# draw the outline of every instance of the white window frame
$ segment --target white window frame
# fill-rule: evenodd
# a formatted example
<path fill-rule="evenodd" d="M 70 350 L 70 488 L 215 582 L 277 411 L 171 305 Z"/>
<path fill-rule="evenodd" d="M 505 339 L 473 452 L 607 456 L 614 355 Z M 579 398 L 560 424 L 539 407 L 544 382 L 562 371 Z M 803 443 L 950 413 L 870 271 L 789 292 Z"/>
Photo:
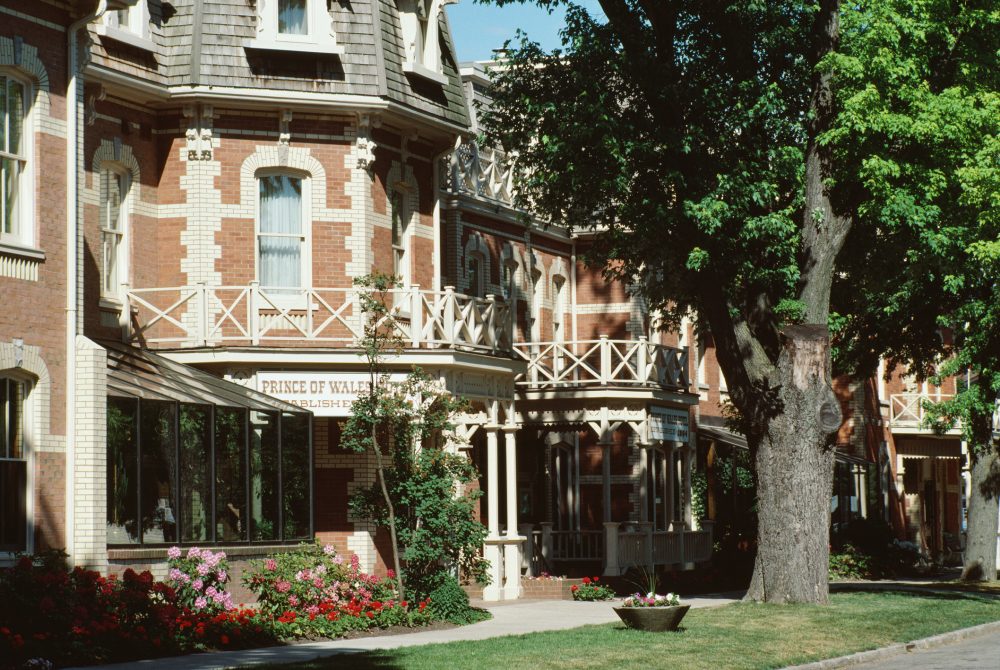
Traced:
<path fill-rule="evenodd" d="M 443 56 L 440 46 L 439 18 L 444 6 L 455 0 L 397 0 L 404 47 L 404 58 L 403 71 L 443 85 L 449 80 L 443 73 Z"/>
<path fill-rule="evenodd" d="M 566 339 L 566 325 L 565 314 L 567 305 L 566 296 L 566 291 L 568 287 L 568 282 L 566 277 L 560 274 L 553 274 L 551 278 L 552 296 L 551 322 L 552 328 L 552 342 L 565 343 Z"/>
<path fill-rule="evenodd" d="M 110 301 L 114 307 L 121 303 L 121 283 L 130 283 L 130 240 L 132 193 L 132 176 L 123 166 L 113 165 L 102 165 L 100 176 L 100 200 L 101 257 L 100 276 L 102 301 Z M 109 181 L 113 178 L 119 179 L 121 199 L 119 205 L 118 229 L 112 229 L 109 225 L 110 209 L 108 199 L 110 194 Z M 115 259 L 115 283 L 109 288 L 107 284 L 107 270 L 108 264 L 106 239 L 107 235 L 115 235 L 119 237 L 116 247 Z"/>
<path fill-rule="evenodd" d="M 247 48 L 274 51 L 285 51 L 334 55 L 343 55 L 345 51 L 343 46 L 338 43 L 329 9 L 329 0 L 307 0 L 307 35 L 279 33 L 279 0 L 257 0 L 257 36 L 246 45 Z"/>
<path fill-rule="evenodd" d="M 264 288 L 272 288 L 267 297 L 282 309 L 306 309 L 308 304 L 308 291 L 312 286 L 312 245 L 311 174 L 280 168 L 270 168 L 257 171 L 254 178 L 255 186 L 254 276 L 256 281 L 260 283 L 260 245 L 261 225 L 260 190 L 259 181 L 262 176 L 285 176 L 301 180 L 302 184 L 300 213 L 302 245 L 300 259 L 300 293 L 278 293 L 273 286 Z M 259 308 L 266 309 L 271 306 L 265 302 Z M 288 287 L 289 291 L 295 287 Z"/>
<path fill-rule="evenodd" d="M 485 255 L 482 251 L 477 250 L 466 253 L 466 269 L 467 290 L 469 295 L 478 298 L 484 298 L 486 294 L 487 279 L 486 275 L 487 269 L 487 265 Z M 477 267 L 477 271 L 473 273 L 473 262 Z"/>
<path fill-rule="evenodd" d="M 35 199 L 34 180 L 34 135 L 33 131 L 34 89 L 30 81 L 10 69 L 0 68 L 0 81 L 6 101 L 7 81 L 14 81 L 22 87 L 23 95 L 23 115 L 21 129 L 20 146 L 17 153 L 9 152 L 0 147 L 0 157 L 12 159 L 21 163 L 21 169 L 18 177 L 13 226 L 11 232 L 5 232 L 4 212 L 0 212 L 0 251 L 7 250 L 33 249 L 36 243 L 35 238 L 34 203 Z M 0 193 L 0 209 L 6 209 L 5 194 Z M 9 111 L 0 118 L 0 123 L 7 123 Z M 6 185 L 0 184 L 0 190 Z M 3 136 L 7 136 L 7 128 Z"/>
<path fill-rule="evenodd" d="M 121 10 L 109 10 L 103 15 L 100 23 L 96 26 L 98 34 L 109 39 L 129 45 L 147 51 L 155 51 L 155 44 L 151 41 L 150 18 L 147 0 L 139 0 L 136 4 Z M 127 24 L 120 23 L 118 11 L 124 11 L 128 13 L 128 20 Z"/>
<path fill-rule="evenodd" d="M 0 453 L 0 460 L 7 461 L 15 460 L 26 462 L 25 501 L 24 505 L 25 513 L 24 537 L 25 541 L 25 553 L 30 554 L 34 551 L 33 521 L 34 517 L 34 451 L 32 447 L 34 443 L 34 421 L 33 392 L 35 388 L 35 380 L 31 377 L 15 374 L 9 374 L 5 372 L 0 378 L 0 383 L 5 383 L 10 380 L 24 385 L 24 394 L 20 419 L 22 426 L 22 458 L 17 459 L 7 458 L 5 453 Z M 0 565 L 13 560 L 17 555 L 13 552 L 0 550 Z M 6 411 L 6 408 L 0 407 L 0 411 Z"/>

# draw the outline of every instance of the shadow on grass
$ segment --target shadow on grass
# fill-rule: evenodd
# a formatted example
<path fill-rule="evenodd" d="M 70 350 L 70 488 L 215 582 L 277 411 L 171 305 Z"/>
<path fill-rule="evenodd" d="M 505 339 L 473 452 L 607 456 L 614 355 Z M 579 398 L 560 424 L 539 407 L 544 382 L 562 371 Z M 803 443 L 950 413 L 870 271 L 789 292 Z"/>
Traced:
<path fill-rule="evenodd" d="M 997 597 L 989 593 L 938 588 L 931 588 L 916 586 L 911 588 L 894 586 L 882 587 L 860 583 L 856 584 L 841 584 L 832 592 L 837 593 L 861 593 L 885 595 L 935 600 L 947 600 L 951 601 L 964 600 L 973 600 L 987 602 L 997 601 Z"/>

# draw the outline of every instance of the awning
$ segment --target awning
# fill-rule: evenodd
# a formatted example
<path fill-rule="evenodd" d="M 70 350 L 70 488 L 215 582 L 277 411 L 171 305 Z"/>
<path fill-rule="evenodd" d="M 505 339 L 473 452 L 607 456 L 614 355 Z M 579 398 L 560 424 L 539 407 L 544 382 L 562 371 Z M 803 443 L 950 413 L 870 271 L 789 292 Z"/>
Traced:
<path fill-rule="evenodd" d="M 741 449 L 748 449 L 748 444 L 744 436 L 725 429 L 720 427 L 710 426 L 700 426 L 697 428 L 699 437 L 704 437 Z M 859 465 L 869 465 L 870 461 L 842 451 L 838 449 L 836 452 L 836 460 L 841 462 Z"/>
<path fill-rule="evenodd" d="M 711 426 L 699 425 L 697 429 L 699 437 L 703 436 L 738 448 L 747 449 L 748 445 L 744 436 L 716 426 Z"/>
<path fill-rule="evenodd" d="M 896 453 L 903 458 L 926 458 L 949 459 L 960 459 L 962 456 L 960 440 L 953 438 L 948 439 L 942 438 L 925 438 L 903 439 L 897 438 L 895 442 Z"/>
<path fill-rule="evenodd" d="M 101 341 L 100 345 L 106 349 L 108 358 L 107 392 L 110 396 L 245 408 L 257 411 L 276 411 L 300 414 L 309 414 L 307 410 L 256 391 L 222 379 L 203 371 L 174 361 L 150 351 L 115 342 Z"/>

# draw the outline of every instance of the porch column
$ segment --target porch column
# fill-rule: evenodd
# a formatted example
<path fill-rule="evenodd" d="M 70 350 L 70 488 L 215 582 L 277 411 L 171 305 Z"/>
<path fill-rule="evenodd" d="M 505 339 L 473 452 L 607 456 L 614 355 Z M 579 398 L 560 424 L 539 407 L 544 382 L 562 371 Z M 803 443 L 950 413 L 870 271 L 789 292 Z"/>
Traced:
<path fill-rule="evenodd" d="M 502 581 L 503 568 L 502 563 L 502 548 L 499 542 L 502 538 L 499 531 L 499 491 L 498 462 L 498 437 L 500 425 L 490 424 L 483 427 L 486 432 L 487 460 L 487 496 L 488 534 L 484 549 L 484 557 L 489 563 L 490 584 L 484 588 L 483 597 L 486 601 L 500 601 L 503 586 Z"/>
<path fill-rule="evenodd" d="M 694 525 L 692 499 L 692 474 L 694 465 L 695 451 L 691 446 L 687 446 L 682 450 L 683 458 L 683 520 L 687 529 L 693 529 Z"/>
<path fill-rule="evenodd" d="M 675 486 L 677 477 L 676 466 L 676 457 L 673 444 L 663 444 L 666 457 L 663 462 L 665 489 L 664 494 L 666 499 L 664 507 L 666 528 L 669 530 L 676 530 L 675 525 L 676 514 L 674 509 L 675 497 Z"/>
<path fill-rule="evenodd" d="M 640 503 L 639 518 L 640 522 L 652 521 L 649 518 L 649 500 L 651 494 L 655 496 L 655 492 L 650 492 L 649 479 L 649 470 L 650 456 L 649 449 L 644 445 L 639 445 L 640 452 L 639 455 L 640 459 L 639 463 L 640 467 L 640 486 L 639 505 Z"/>
<path fill-rule="evenodd" d="M 504 573 L 503 598 L 506 600 L 519 598 L 521 593 L 521 542 L 525 539 L 518 535 L 518 508 L 517 485 L 516 434 L 517 426 L 508 424 L 503 427 L 505 443 L 506 487 L 506 534 L 508 541 L 504 548 Z"/>

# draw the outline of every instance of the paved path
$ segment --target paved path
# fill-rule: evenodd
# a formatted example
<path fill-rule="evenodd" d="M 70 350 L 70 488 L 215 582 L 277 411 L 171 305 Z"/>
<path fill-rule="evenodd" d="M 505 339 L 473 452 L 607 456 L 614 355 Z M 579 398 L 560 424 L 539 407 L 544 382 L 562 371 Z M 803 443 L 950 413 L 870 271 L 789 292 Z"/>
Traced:
<path fill-rule="evenodd" d="M 102 666 L 113 670 L 210 670 L 262 663 L 288 663 L 305 661 L 329 655 L 457 641 L 477 640 L 542 631 L 564 630 L 590 624 L 601 624 L 619 621 L 608 602 L 593 603 L 556 600 L 521 600 L 508 603 L 492 604 L 488 608 L 494 617 L 490 620 L 467 626 L 392 636 L 372 637 L 350 640 L 336 640 L 249 650 L 207 653 Z M 736 593 L 689 597 L 684 601 L 694 607 L 718 606 L 732 602 L 743 594 Z"/>
<path fill-rule="evenodd" d="M 886 660 L 852 666 L 859 670 L 1000 670 L 1000 635 L 983 635 L 962 641 L 930 649 L 908 652 Z"/>

